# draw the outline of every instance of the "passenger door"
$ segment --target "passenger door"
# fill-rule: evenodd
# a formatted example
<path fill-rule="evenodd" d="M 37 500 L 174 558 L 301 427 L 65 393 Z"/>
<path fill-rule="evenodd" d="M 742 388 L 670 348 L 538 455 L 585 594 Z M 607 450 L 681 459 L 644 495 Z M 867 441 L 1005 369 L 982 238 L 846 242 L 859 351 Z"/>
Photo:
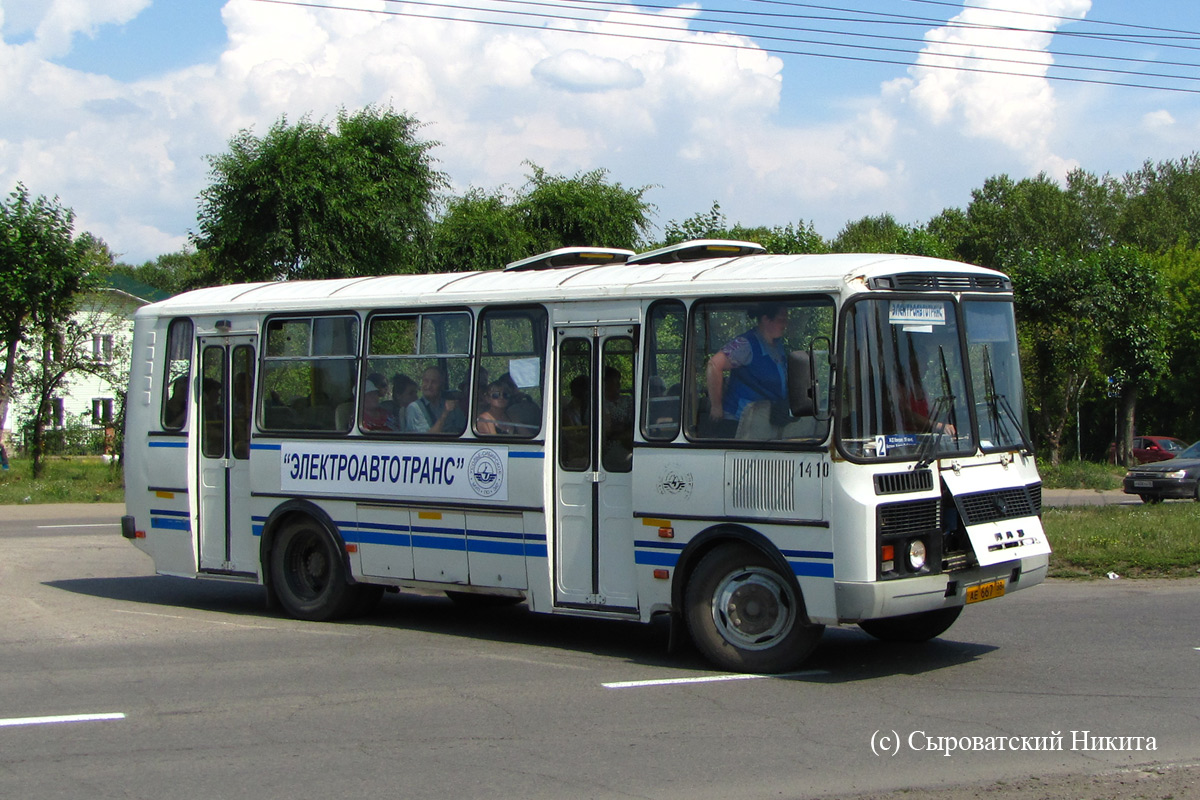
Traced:
<path fill-rule="evenodd" d="M 556 606 L 637 611 L 632 518 L 633 397 L 635 326 L 574 326 L 556 328 L 555 499 L 553 546 Z"/>
<path fill-rule="evenodd" d="M 223 574 L 258 575 L 258 545 L 252 531 L 250 512 L 250 442 L 256 360 L 256 336 L 236 336 L 205 336 L 199 338 L 200 366 L 197 391 L 199 398 L 198 431 L 199 439 L 199 568 L 201 572 Z"/>

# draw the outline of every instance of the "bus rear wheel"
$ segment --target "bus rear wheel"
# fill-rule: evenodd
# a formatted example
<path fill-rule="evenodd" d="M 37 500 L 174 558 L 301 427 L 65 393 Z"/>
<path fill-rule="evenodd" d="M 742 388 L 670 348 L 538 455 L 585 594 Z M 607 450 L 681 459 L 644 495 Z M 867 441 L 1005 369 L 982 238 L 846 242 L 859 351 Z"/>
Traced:
<path fill-rule="evenodd" d="M 883 641 L 916 643 L 923 642 L 941 635 L 952 626 L 962 611 L 962 605 L 895 617 L 859 621 L 860 628 L 872 636 Z"/>
<path fill-rule="evenodd" d="M 770 559 L 753 547 L 739 544 L 726 544 L 717 548 L 702 559 L 689 579 L 685 592 L 685 613 L 688 629 L 695 644 L 710 661 L 727 670 L 754 673 L 778 673 L 794 669 L 809 655 L 822 634 L 824 626 L 806 624 L 801 604 L 791 582 L 781 575 Z"/>
<path fill-rule="evenodd" d="M 364 599 L 362 590 L 376 587 L 358 587 L 348 583 L 340 552 L 334 537 L 321 525 L 309 517 L 288 522 L 280 531 L 269 555 L 272 585 L 283 608 L 291 617 L 313 621 L 326 621 L 343 617 L 355 610 Z"/>

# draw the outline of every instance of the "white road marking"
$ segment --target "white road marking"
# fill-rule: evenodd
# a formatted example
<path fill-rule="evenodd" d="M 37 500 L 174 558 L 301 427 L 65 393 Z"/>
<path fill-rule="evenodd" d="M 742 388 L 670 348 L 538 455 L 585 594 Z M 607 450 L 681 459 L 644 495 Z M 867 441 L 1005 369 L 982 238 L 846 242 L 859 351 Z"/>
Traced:
<path fill-rule="evenodd" d="M 38 529 L 78 528 L 99 527 L 120 527 L 120 523 L 89 523 L 85 524 L 69 524 L 47 525 L 39 525 L 35 527 Z"/>
<path fill-rule="evenodd" d="M 31 725 L 54 724 L 83 722 L 121 720 L 126 718 L 125 713 L 102 713 L 100 714 L 87 714 L 56 716 L 33 717 L 0 719 L 0 727 L 26 726 Z"/>
<path fill-rule="evenodd" d="M 603 683 L 602 687 L 610 689 L 620 689 L 687 684 L 696 684 L 735 681 L 766 679 L 781 679 L 803 677 L 810 677 L 828 674 L 826 670 L 810 670 L 806 671 L 774 675 L 754 674 L 734 674 L 697 677 L 615 682 Z"/>

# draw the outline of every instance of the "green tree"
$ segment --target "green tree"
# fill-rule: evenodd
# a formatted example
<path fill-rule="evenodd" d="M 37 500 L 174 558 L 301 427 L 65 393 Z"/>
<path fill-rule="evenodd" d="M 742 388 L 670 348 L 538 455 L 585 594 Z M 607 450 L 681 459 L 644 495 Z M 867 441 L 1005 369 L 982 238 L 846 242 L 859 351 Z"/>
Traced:
<path fill-rule="evenodd" d="M 1013 261 L 1013 278 L 1022 364 L 1024 368 L 1028 408 L 1033 422 L 1033 434 L 1049 451 L 1049 460 L 1053 465 L 1061 462 L 1064 435 L 1070 420 L 1071 403 L 1078 402 L 1082 387 L 1089 382 L 1094 386 L 1102 381 L 1102 300 L 1097 289 L 1103 279 L 1095 263 L 1057 253 L 1036 250 L 1019 254 Z"/>
<path fill-rule="evenodd" d="M 530 255 L 537 247 L 534 235 L 525 228 L 524 221 L 516 208 L 516 201 L 499 191 L 489 193 L 472 187 L 464 196 L 450 199 L 443 213 L 433 226 L 432 248 L 434 269 L 439 272 L 466 271 L 495 269 Z"/>
<path fill-rule="evenodd" d="M 1092 240 L 1088 235 L 1089 225 L 1079 198 L 1063 188 L 1043 173 L 1034 178 L 1014 182 L 1007 174 L 986 179 L 983 187 L 972 192 L 972 200 L 966 212 L 967 231 L 959 250 L 965 261 L 1010 272 L 1010 262 L 1022 253 L 1037 250 L 1074 256 L 1087 251 Z"/>
<path fill-rule="evenodd" d="M 1165 252 L 1179 242 L 1194 248 L 1200 243 L 1200 154 L 1194 153 L 1176 161 L 1165 161 L 1155 164 L 1147 161 L 1140 170 L 1128 174 L 1123 183 L 1126 199 L 1126 206 L 1120 222 L 1120 235 L 1123 241 L 1153 253 Z"/>
<path fill-rule="evenodd" d="M 0 305 L 0 342 L 4 355 L 3 371 L 0 375 L 0 420 L 7 415 L 14 389 L 14 381 L 21 367 L 19 360 L 20 348 L 31 333 L 64 318 L 75 296 L 90 287 L 97 276 L 91 274 L 98 242 L 89 235 L 73 236 L 74 214 L 56 199 L 49 200 L 43 196 L 31 199 L 25 186 L 19 183 L 6 202 L 0 202 L 0 293 L 5 299 Z"/>
<path fill-rule="evenodd" d="M 417 139 L 418 122 L 412 117 L 386 109 L 366 108 L 356 113 L 339 112 L 335 130 L 304 117 L 294 124 L 281 117 L 261 139 L 245 129 L 231 139 L 229 152 L 209 157 L 212 183 L 201 193 L 195 246 L 208 257 L 215 276 L 224 281 L 244 281 L 335 277 L 421 271 L 425 258 L 435 192 L 445 185 L 445 177 L 433 168 L 430 151 L 436 143 Z"/>
<path fill-rule="evenodd" d="M 603 246 L 636 249 L 650 226 L 650 218 L 653 208 L 643 197 L 651 187 L 627 188 L 607 180 L 607 170 L 598 169 L 568 177 L 550 174 L 537 165 L 530 164 L 532 172 L 515 208 L 527 233 L 533 237 L 535 252 L 570 246 Z"/>
<path fill-rule="evenodd" d="M 1200 439 L 1200 410 L 1195 401 L 1196 388 L 1200 383 L 1200 360 L 1196 356 L 1200 351 L 1200 250 L 1179 244 L 1157 257 L 1168 301 L 1166 325 L 1169 367 L 1152 400 L 1150 414 L 1141 414 L 1142 420 L 1152 422 L 1155 431 L 1162 431 L 1193 441 Z M 1152 432 L 1143 426 L 1143 432 Z"/>
<path fill-rule="evenodd" d="M 828 252 L 829 247 L 810 222 L 771 227 L 750 227 L 737 224 L 730 226 L 718 203 L 714 202 L 707 212 L 700 212 L 682 221 L 669 221 L 664 229 L 664 239 L 660 246 L 671 245 L 697 239 L 728 239 L 753 242 L 763 245 L 770 254 L 799 254 Z"/>

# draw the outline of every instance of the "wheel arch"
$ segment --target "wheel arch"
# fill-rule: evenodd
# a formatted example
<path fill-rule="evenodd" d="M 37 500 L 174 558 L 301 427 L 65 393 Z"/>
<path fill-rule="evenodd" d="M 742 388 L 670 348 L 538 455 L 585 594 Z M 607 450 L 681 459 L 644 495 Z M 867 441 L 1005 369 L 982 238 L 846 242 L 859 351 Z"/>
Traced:
<path fill-rule="evenodd" d="M 260 543 L 260 568 L 264 583 L 268 591 L 268 599 L 271 604 L 277 603 L 271 575 L 270 556 L 277 536 L 280 530 L 295 518 L 308 517 L 322 526 L 333 538 L 339 553 L 344 572 L 348 583 L 357 583 L 353 575 L 345 541 L 337 525 L 332 518 L 324 509 L 308 500 L 293 498 L 282 503 L 273 510 L 264 523 Z"/>
<path fill-rule="evenodd" d="M 732 543 L 748 545 L 763 554 L 790 585 L 800 605 L 801 619 L 806 624 L 813 624 L 807 613 L 807 607 L 802 589 L 792 568 L 780 551 L 766 536 L 750 527 L 738 524 L 722 523 L 708 528 L 692 539 L 683 551 L 675 568 L 671 600 L 675 613 L 681 613 L 684 607 L 684 598 L 687 585 L 696 567 L 706 555 L 722 545 Z"/>

